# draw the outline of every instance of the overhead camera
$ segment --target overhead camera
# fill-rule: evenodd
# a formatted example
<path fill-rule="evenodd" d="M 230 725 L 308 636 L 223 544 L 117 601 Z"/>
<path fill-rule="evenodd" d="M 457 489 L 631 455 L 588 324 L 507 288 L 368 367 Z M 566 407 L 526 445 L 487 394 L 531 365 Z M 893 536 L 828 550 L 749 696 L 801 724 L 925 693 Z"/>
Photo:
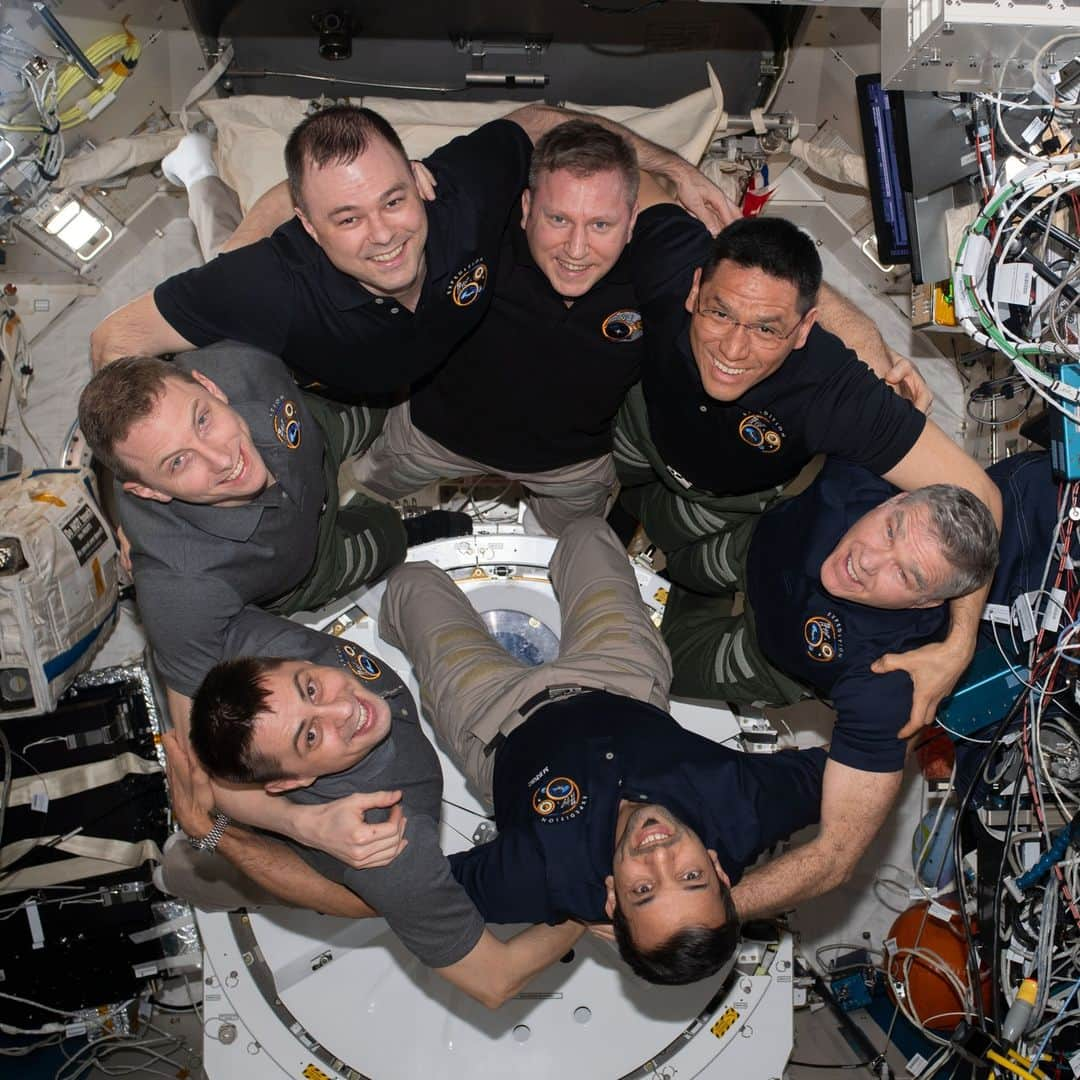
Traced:
<path fill-rule="evenodd" d="M 350 13 L 341 9 L 333 9 L 312 15 L 312 25 L 319 34 L 318 51 L 321 58 L 330 61 L 338 61 L 350 58 L 352 53 L 352 19 Z"/>

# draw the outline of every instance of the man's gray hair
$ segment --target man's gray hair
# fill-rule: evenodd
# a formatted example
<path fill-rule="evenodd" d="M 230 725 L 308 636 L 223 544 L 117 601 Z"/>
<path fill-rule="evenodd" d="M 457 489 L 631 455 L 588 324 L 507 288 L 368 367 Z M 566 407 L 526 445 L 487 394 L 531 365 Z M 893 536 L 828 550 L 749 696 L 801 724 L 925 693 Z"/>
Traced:
<path fill-rule="evenodd" d="M 923 505 L 928 508 L 931 527 L 941 546 L 942 552 L 954 570 L 953 575 L 944 582 L 935 599 L 949 599 L 969 594 L 989 583 L 997 566 L 999 549 L 999 535 L 990 510 L 977 496 L 962 487 L 946 484 L 933 484 L 903 495 L 900 502 L 907 507 Z"/>

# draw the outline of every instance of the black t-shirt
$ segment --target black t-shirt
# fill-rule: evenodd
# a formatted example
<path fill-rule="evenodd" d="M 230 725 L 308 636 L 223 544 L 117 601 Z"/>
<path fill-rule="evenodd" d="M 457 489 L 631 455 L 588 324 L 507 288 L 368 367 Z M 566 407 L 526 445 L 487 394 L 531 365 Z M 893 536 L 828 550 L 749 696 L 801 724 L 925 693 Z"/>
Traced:
<path fill-rule="evenodd" d="M 882 474 L 893 468 L 910 450 L 923 430 L 926 417 L 895 393 L 833 335 L 814 325 L 803 348 L 792 351 L 778 370 L 731 403 L 715 401 L 705 393 L 690 347 L 685 299 L 672 292 L 660 302 L 643 306 L 648 332 L 643 388 L 653 442 L 675 480 L 720 495 L 738 495 L 767 490 L 790 481 L 816 454 L 828 454 Z"/>
<path fill-rule="evenodd" d="M 734 884 L 759 855 L 801 827 L 818 821 L 825 754 L 819 749 L 750 756 L 683 729 L 669 714 L 639 700 L 596 690 L 547 705 L 533 713 L 496 752 L 493 794 L 498 835 L 494 841 L 450 857 L 452 871 L 488 922 L 557 922 L 568 916 L 604 921 L 604 877 L 611 872 L 616 821 L 620 799 L 663 805 L 695 831 L 708 848 L 716 849 L 721 865 Z"/>
<path fill-rule="evenodd" d="M 532 143 L 514 121 L 496 120 L 440 148 L 425 162 L 437 179 L 437 198 L 425 206 L 428 218 L 427 273 L 415 314 L 391 298 L 376 297 L 350 276 L 335 268 L 296 218 L 281 226 L 272 236 L 165 281 L 153 292 L 157 308 L 174 329 L 197 347 L 224 338 L 243 340 L 281 356 L 304 382 L 317 382 L 345 397 L 389 393 L 406 387 L 441 363 L 456 344 L 480 322 L 489 305 L 502 232 L 526 182 Z"/>
<path fill-rule="evenodd" d="M 884 610 L 833 597 L 821 585 L 819 568 L 854 522 L 896 493 L 896 488 L 861 467 L 830 460 L 808 490 L 773 507 L 762 516 L 754 531 L 747 562 L 747 596 L 753 610 L 757 644 L 776 668 L 832 702 L 837 714 L 829 755 L 843 765 L 876 773 L 902 769 L 906 743 L 895 736 L 910 717 L 913 685 L 906 671 L 872 674 L 869 666 L 883 654 L 905 652 L 945 637 L 948 620 L 947 604 L 924 609 Z"/>
<path fill-rule="evenodd" d="M 677 207 L 662 204 L 640 214 L 631 242 L 610 272 L 569 308 L 534 261 L 521 225 L 514 219 L 504 235 L 492 305 L 485 319 L 456 349 L 448 361 L 413 391 L 410 407 L 413 424 L 449 449 L 499 469 L 524 472 L 545 471 L 594 458 L 611 451 L 613 417 L 628 389 L 639 379 L 645 345 L 636 282 L 659 291 L 673 278 L 686 276 L 702 256 L 702 227 Z"/>

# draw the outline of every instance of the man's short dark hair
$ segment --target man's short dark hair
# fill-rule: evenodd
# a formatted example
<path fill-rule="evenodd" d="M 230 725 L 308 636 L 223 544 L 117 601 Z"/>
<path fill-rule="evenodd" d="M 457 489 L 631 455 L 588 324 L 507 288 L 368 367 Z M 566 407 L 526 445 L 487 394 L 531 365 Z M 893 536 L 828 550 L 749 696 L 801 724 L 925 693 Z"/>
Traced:
<path fill-rule="evenodd" d="M 900 504 L 908 507 L 924 505 L 928 508 L 930 526 L 938 540 L 943 554 L 953 569 L 953 575 L 945 581 L 934 598 L 944 600 L 966 595 L 989 583 L 993 576 L 999 557 L 999 533 L 990 511 L 983 501 L 965 488 L 948 484 L 934 484 L 906 493 L 900 498 Z"/>
<path fill-rule="evenodd" d="M 564 170 L 581 179 L 603 172 L 614 171 L 621 175 L 626 189 L 628 203 L 632 206 L 636 203 L 639 183 L 638 161 L 633 147 L 620 135 L 591 120 L 573 119 L 557 125 L 538 140 L 532 154 L 528 180 L 529 190 L 534 193 L 541 173 Z"/>
<path fill-rule="evenodd" d="M 115 446 L 126 439 L 132 427 L 150 415 L 165 391 L 168 377 L 182 382 L 196 383 L 190 374 L 159 358 L 147 356 L 128 356 L 110 363 L 95 374 L 81 393 L 78 406 L 78 422 L 83 435 L 95 458 L 114 473 L 120 481 L 137 479 L 115 452 Z"/>
<path fill-rule="evenodd" d="M 263 658 L 245 657 L 220 663 L 210 670 L 193 698 L 190 719 L 190 741 L 199 761 L 212 777 L 236 783 L 262 783 L 286 778 L 279 761 L 256 751 L 253 744 L 256 718 L 268 708 L 269 692 L 264 679 L 286 661 L 281 658 Z"/>
<path fill-rule="evenodd" d="M 662 985 L 683 985 L 709 977 L 730 966 L 740 939 L 741 926 L 730 889 L 723 881 L 718 879 L 725 915 L 725 922 L 719 927 L 698 926 L 682 928 L 660 945 L 648 951 L 639 948 L 633 941 L 629 924 L 617 903 L 612 916 L 613 929 L 621 957 L 635 974 L 649 982 Z"/>
<path fill-rule="evenodd" d="M 290 134 L 285 147 L 285 163 L 290 193 L 294 205 L 303 209 L 302 182 L 306 169 L 310 166 L 322 168 L 330 164 L 349 164 L 366 151 L 372 138 L 382 138 L 408 162 L 408 157 L 396 131 L 380 114 L 368 108 L 349 105 L 335 105 L 320 110 L 304 119 Z"/>
<path fill-rule="evenodd" d="M 727 226 L 714 240 L 710 255 L 702 270 L 701 284 L 705 284 L 720 262 L 726 260 L 748 269 L 756 268 L 771 276 L 791 283 L 797 290 L 796 309 L 801 316 L 816 304 L 822 278 L 822 265 L 814 241 L 803 231 L 786 219 L 774 217 L 742 218 Z"/>

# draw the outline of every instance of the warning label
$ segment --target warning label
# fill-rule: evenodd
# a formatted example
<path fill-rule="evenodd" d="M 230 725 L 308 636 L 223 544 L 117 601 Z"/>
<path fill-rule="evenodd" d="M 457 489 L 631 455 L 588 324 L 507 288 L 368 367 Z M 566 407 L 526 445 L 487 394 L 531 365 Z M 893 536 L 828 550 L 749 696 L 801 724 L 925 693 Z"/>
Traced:
<path fill-rule="evenodd" d="M 106 542 L 106 530 L 89 505 L 83 504 L 67 521 L 61 524 L 61 530 L 71 545 L 80 564 L 84 565 Z"/>

